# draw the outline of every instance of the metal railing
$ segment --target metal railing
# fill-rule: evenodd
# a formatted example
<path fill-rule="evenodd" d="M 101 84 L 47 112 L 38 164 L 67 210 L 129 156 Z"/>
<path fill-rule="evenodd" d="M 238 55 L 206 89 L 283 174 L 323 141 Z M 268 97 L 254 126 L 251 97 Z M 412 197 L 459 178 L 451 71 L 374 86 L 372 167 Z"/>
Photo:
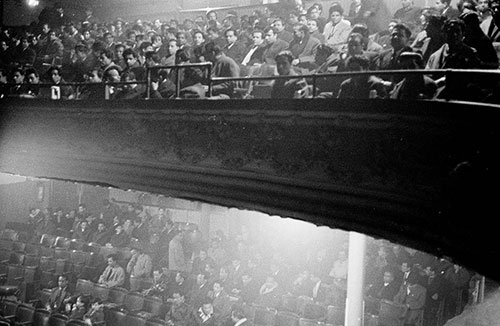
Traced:
<path fill-rule="evenodd" d="M 52 83 L 42 83 L 34 85 L 28 84 L 22 84 L 28 86 L 35 86 L 40 88 L 60 87 L 74 87 L 75 94 L 79 94 L 79 89 L 86 86 L 90 86 L 95 87 L 99 85 L 103 87 L 105 94 L 104 99 L 111 99 L 109 92 L 112 86 L 116 86 L 130 84 L 140 84 L 145 85 L 146 92 L 145 99 L 151 99 L 152 70 L 170 69 L 175 71 L 175 99 L 180 99 L 181 81 L 179 70 L 187 68 L 205 68 L 207 71 L 207 77 L 205 80 L 208 88 L 207 95 L 209 98 L 212 94 L 213 84 L 227 82 L 244 82 L 249 83 L 254 82 L 287 79 L 305 79 L 311 86 L 312 90 L 310 98 L 316 98 L 318 94 L 318 80 L 327 78 L 336 79 L 345 79 L 357 76 L 376 76 L 382 78 L 385 76 L 399 76 L 418 75 L 441 76 L 450 81 L 460 75 L 464 75 L 471 76 L 471 81 L 473 76 L 479 77 L 492 76 L 500 80 L 500 69 L 487 70 L 473 69 L 475 70 L 456 69 L 412 70 L 379 70 L 356 72 L 319 73 L 287 76 L 263 76 L 241 77 L 212 77 L 212 63 L 191 63 L 189 64 L 177 65 L 155 66 L 146 68 L 146 80 L 142 81 L 120 82 L 86 83 L 78 83 L 74 82 L 55 85 Z M 3 84 L 4 89 L 17 85 L 12 83 Z M 491 85 L 493 89 L 495 85 Z"/>

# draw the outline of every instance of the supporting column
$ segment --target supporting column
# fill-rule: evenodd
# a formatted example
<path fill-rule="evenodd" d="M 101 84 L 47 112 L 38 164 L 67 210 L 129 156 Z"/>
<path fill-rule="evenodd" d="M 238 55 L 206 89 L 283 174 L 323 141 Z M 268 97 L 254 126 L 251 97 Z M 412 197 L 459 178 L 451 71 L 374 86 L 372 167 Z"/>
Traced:
<path fill-rule="evenodd" d="M 363 326 L 363 300 L 364 284 L 365 268 L 364 263 L 366 248 L 366 236 L 362 234 L 354 232 L 349 232 L 349 246 L 348 269 L 347 292 L 347 296 L 345 318 L 344 326 Z"/>

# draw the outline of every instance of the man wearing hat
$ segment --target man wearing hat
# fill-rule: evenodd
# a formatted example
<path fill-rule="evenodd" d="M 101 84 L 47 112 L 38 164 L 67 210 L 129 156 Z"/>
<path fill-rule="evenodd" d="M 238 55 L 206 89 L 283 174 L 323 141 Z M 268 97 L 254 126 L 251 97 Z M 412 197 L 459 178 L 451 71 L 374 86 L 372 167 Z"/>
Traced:
<path fill-rule="evenodd" d="M 127 265 L 126 271 L 130 276 L 130 286 L 132 291 L 137 290 L 140 284 L 136 281 L 138 280 L 148 278 L 150 277 L 152 269 L 152 261 L 150 256 L 144 252 L 141 244 L 137 243 L 131 248 L 131 252 L 132 256 L 129 261 Z"/>

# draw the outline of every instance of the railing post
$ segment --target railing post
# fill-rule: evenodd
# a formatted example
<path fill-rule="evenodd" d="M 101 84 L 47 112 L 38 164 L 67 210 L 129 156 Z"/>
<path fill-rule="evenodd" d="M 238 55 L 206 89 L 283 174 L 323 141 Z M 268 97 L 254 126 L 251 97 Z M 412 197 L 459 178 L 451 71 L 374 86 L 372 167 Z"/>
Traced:
<path fill-rule="evenodd" d="M 318 74 L 314 74 L 312 78 L 313 83 L 312 88 L 312 98 L 315 98 L 316 92 L 317 75 Z"/>
<path fill-rule="evenodd" d="M 146 67 L 147 78 L 146 91 L 146 99 L 150 99 L 151 83 L 151 71 L 150 67 Z"/>
<path fill-rule="evenodd" d="M 176 71 L 176 98 L 179 99 L 180 97 L 180 66 L 175 65 L 177 66 L 174 67 Z"/>
<path fill-rule="evenodd" d="M 208 94 L 210 98 L 212 95 L 212 73 L 211 75 L 212 69 L 212 65 L 211 63 L 208 67 L 208 76 L 209 74 L 208 83 Z"/>

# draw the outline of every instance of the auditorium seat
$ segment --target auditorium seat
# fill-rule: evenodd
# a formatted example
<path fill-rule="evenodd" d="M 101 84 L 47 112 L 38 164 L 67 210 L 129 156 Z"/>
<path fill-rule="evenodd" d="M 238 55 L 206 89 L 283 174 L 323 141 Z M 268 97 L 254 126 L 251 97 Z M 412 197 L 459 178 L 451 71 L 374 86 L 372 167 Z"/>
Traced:
<path fill-rule="evenodd" d="M 301 295 L 297 297 L 297 311 L 296 311 L 299 315 L 303 316 L 304 308 L 306 304 L 310 303 L 314 303 L 314 302 L 313 298 L 308 296 L 302 295 Z"/>
<path fill-rule="evenodd" d="M 8 265 L 7 270 L 7 275 L 5 283 L 5 285 L 20 285 L 24 277 L 24 269 L 22 266 L 14 265 Z"/>
<path fill-rule="evenodd" d="M 54 247 L 54 258 L 59 259 L 64 259 L 68 260 L 71 258 L 71 254 L 69 250 L 64 248 L 60 248 L 56 247 L 55 249 Z"/>
<path fill-rule="evenodd" d="M 32 325 L 34 321 L 35 308 L 28 304 L 22 303 L 17 307 L 15 320 L 14 324 L 15 326 L 19 326 Z"/>
<path fill-rule="evenodd" d="M 291 294 L 286 294 L 282 295 L 280 306 L 280 310 L 285 311 L 296 313 L 298 312 L 297 307 L 297 297 Z"/>
<path fill-rule="evenodd" d="M 11 251 L 9 250 L 0 250 L 0 263 L 4 263 L 5 264 L 9 262 L 11 254 Z"/>
<path fill-rule="evenodd" d="M 144 302 L 143 306 L 141 310 L 138 314 L 139 314 L 147 319 L 155 318 L 164 318 L 163 314 L 164 312 L 163 300 L 161 298 L 153 296 L 146 296 Z"/>
<path fill-rule="evenodd" d="M 40 256 L 40 248 L 39 244 L 27 243 L 26 243 L 24 251 L 26 254 L 30 254 L 38 256 Z"/>
<path fill-rule="evenodd" d="M 58 313 L 54 313 L 50 315 L 48 322 L 48 326 L 66 326 L 66 324 L 68 320 L 68 316 Z"/>
<path fill-rule="evenodd" d="M 51 272 L 54 273 L 56 269 L 56 261 L 53 257 L 41 256 L 40 259 L 40 263 L 39 267 L 41 271 Z"/>
<path fill-rule="evenodd" d="M 69 319 L 66 324 L 66 326 L 88 326 L 88 325 L 85 321 L 78 319 Z"/>
<path fill-rule="evenodd" d="M 78 295 L 82 294 L 85 295 L 91 295 L 93 292 L 94 284 L 92 281 L 84 279 L 78 279 L 76 283 L 75 290 L 75 294 Z"/>
<path fill-rule="evenodd" d="M 323 326 L 326 324 L 323 322 L 321 322 L 315 319 L 300 318 L 299 321 L 299 326 Z"/>
<path fill-rule="evenodd" d="M 108 294 L 108 299 L 104 302 L 105 306 L 110 307 L 115 307 L 123 305 L 124 303 L 125 298 L 128 293 L 128 291 L 124 288 L 118 287 L 114 287 L 112 288 L 111 288 Z"/>
<path fill-rule="evenodd" d="M 17 308 L 18 307 L 20 303 L 16 301 L 7 299 L 2 301 L 2 308 L 0 311 L 2 312 L 1 317 L 2 315 L 3 319 L 9 322 L 9 324 L 12 324 L 15 319 Z"/>
<path fill-rule="evenodd" d="M 154 319 L 148 319 L 146 322 L 146 326 L 167 326 L 167 324 L 165 320 L 156 318 L 152 318 Z"/>
<path fill-rule="evenodd" d="M 23 265 L 24 261 L 25 254 L 24 253 L 16 252 L 12 252 L 9 261 L 9 263 L 15 265 Z"/>
<path fill-rule="evenodd" d="M 275 326 L 298 326 L 300 317 L 298 314 L 288 311 L 278 311 L 276 317 L 276 321 Z"/>
<path fill-rule="evenodd" d="M 123 305 L 126 310 L 130 312 L 137 312 L 142 310 L 144 305 L 145 298 L 141 293 L 135 292 L 128 292 L 124 299 Z"/>
<path fill-rule="evenodd" d="M 0 250 L 11 251 L 13 246 L 13 241 L 4 239 L 0 239 Z"/>
<path fill-rule="evenodd" d="M 102 284 L 94 284 L 92 293 L 91 294 L 92 296 L 96 298 L 100 298 L 103 301 L 107 301 L 109 296 L 110 288 Z"/>
<path fill-rule="evenodd" d="M 339 325 L 343 325 L 345 317 L 345 308 L 346 307 L 329 305 L 328 307 L 327 305 L 327 313 L 326 322 L 327 324 L 331 324 L 336 326 Z"/>
<path fill-rule="evenodd" d="M 54 243 L 54 247 L 57 248 L 68 250 L 70 249 L 71 239 L 61 236 L 57 236 L 55 241 Z"/>
<path fill-rule="evenodd" d="M 323 321 L 326 319 L 327 315 L 327 308 L 324 306 L 320 304 L 316 303 L 306 303 L 303 308 L 302 315 L 301 317 L 309 319 L 315 319 L 319 321 Z"/>
<path fill-rule="evenodd" d="M 38 281 L 40 286 L 38 287 L 43 288 L 51 288 L 56 286 L 57 284 L 58 275 L 53 272 L 49 271 L 40 271 L 40 276 Z"/>
<path fill-rule="evenodd" d="M 85 242 L 84 242 L 80 240 L 75 239 L 71 239 L 70 241 L 69 248 L 67 249 L 72 250 L 76 250 L 83 251 L 83 250 L 85 246 Z"/>
<path fill-rule="evenodd" d="M 404 317 L 406 310 L 406 306 L 404 305 L 397 304 L 393 302 L 386 300 L 381 300 L 380 304 L 379 321 L 380 325 L 393 326 L 399 326 L 403 325 Z"/>
<path fill-rule="evenodd" d="M 54 258 L 55 254 L 54 248 L 42 246 L 40 246 L 39 249 L 39 255 L 42 257 Z"/>
<path fill-rule="evenodd" d="M 24 258 L 24 260 L 23 265 L 26 267 L 34 267 L 38 268 L 40 264 L 40 257 L 36 255 L 30 254 L 26 254 Z"/>
<path fill-rule="evenodd" d="M 90 258 L 90 253 L 81 251 L 82 250 L 71 250 L 69 253 L 71 261 L 75 264 L 87 265 Z"/>
<path fill-rule="evenodd" d="M 2 230 L 0 235 L 0 239 L 8 240 L 13 241 L 17 241 L 18 239 L 18 231 L 6 228 L 7 229 Z"/>
<path fill-rule="evenodd" d="M 126 321 L 127 313 L 124 311 L 120 311 L 122 310 L 111 308 L 113 309 L 106 309 L 104 310 L 105 316 L 106 326 L 122 326 L 126 325 Z"/>
<path fill-rule="evenodd" d="M 40 240 L 40 244 L 45 247 L 51 248 L 54 246 L 56 238 L 56 236 L 48 234 L 43 234 Z"/>
<path fill-rule="evenodd" d="M 140 316 L 132 314 L 127 314 L 125 321 L 126 325 L 129 326 L 146 326 L 146 319 Z"/>
<path fill-rule="evenodd" d="M 277 310 L 272 308 L 257 308 L 254 313 L 253 324 L 255 325 L 270 326 L 274 326 L 276 318 L 277 312 Z"/>
<path fill-rule="evenodd" d="M 50 312 L 48 310 L 38 308 L 40 309 L 36 309 L 34 315 L 33 326 L 48 326 L 50 316 Z"/>

